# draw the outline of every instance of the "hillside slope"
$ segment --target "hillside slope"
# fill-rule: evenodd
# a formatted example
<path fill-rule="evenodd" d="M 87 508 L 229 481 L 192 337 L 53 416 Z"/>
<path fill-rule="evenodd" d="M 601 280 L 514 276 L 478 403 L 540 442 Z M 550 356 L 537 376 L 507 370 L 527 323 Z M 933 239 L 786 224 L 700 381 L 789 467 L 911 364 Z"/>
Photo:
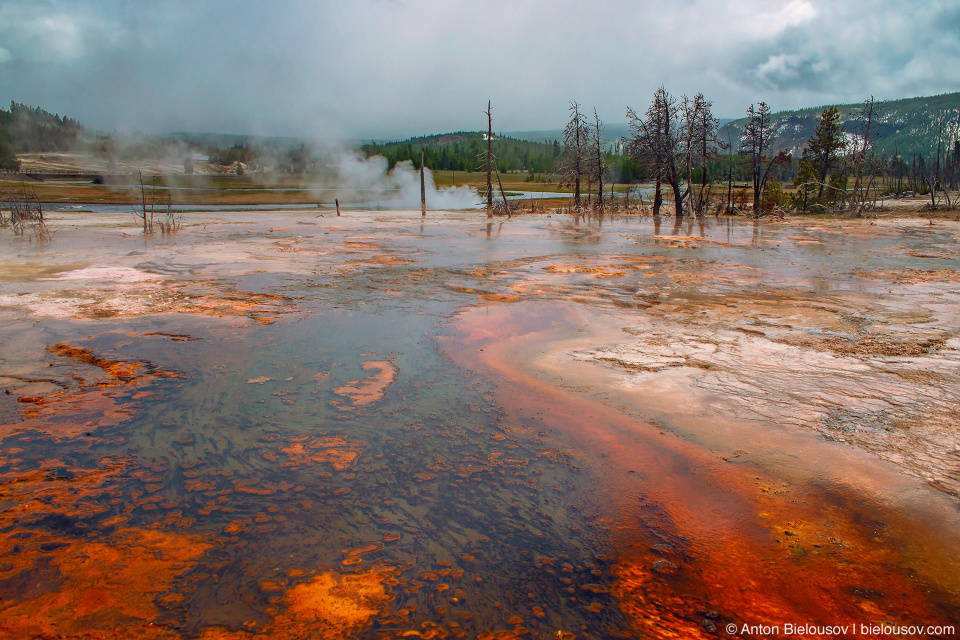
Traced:
<path fill-rule="evenodd" d="M 878 154 L 898 154 L 907 159 L 916 155 L 928 156 L 935 153 L 939 127 L 943 124 L 945 138 L 951 141 L 944 144 L 952 148 L 952 140 L 960 124 L 960 92 L 927 97 L 919 97 L 875 103 L 872 134 Z M 824 108 L 836 106 L 840 112 L 843 130 L 852 135 L 861 134 L 863 127 L 862 111 L 865 104 L 825 105 L 796 110 L 773 113 L 774 151 L 783 150 L 793 154 L 800 153 L 816 129 L 818 116 Z M 720 131 L 719 138 L 725 142 L 729 139 L 736 144 L 747 118 L 743 118 L 727 123 Z"/>

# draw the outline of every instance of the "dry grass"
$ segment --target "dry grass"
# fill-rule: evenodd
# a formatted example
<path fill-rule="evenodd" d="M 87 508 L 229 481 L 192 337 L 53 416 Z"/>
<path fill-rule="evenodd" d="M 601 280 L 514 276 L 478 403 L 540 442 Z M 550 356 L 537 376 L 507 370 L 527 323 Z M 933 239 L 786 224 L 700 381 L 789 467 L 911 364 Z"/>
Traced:
<path fill-rule="evenodd" d="M 333 205 L 334 193 L 308 190 L 326 185 L 323 176 L 267 173 L 250 173 L 240 176 L 228 172 L 229 168 L 202 164 L 202 170 L 214 172 L 201 175 L 182 175 L 182 167 L 160 166 L 145 169 L 145 183 L 152 187 L 167 187 L 172 195 L 172 203 L 177 207 L 196 205 L 281 205 L 300 204 Z M 100 185 L 87 182 L 44 182 L 28 180 L 30 186 L 42 202 L 57 203 L 139 205 L 141 201 L 140 190 L 132 173 L 127 184 Z M 921 196 L 915 198 L 883 201 L 881 208 L 864 212 L 864 217 L 919 217 L 948 220 L 960 220 L 960 209 L 931 209 L 929 197 Z M 90 173 L 108 171 L 102 159 L 73 154 L 25 154 L 20 156 L 26 170 L 65 170 Z M 505 192 L 569 192 L 546 174 L 537 174 L 542 181 L 527 181 L 527 173 L 504 173 L 500 176 Z M 436 186 L 470 186 L 484 192 L 486 180 L 484 171 L 433 171 Z M 515 203 L 514 212 L 554 212 L 570 206 L 569 198 L 533 199 Z M 15 174 L 0 174 L 0 189 L 22 184 L 24 178 Z M 851 216 L 851 212 L 831 212 L 814 216 L 831 218 Z M 614 185 L 615 192 L 622 193 L 628 185 Z M 113 170 L 128 173 L 133 170 L 125 166 Z M 665 205 L 662 215 L 669 216 L 672 208 Z M 147 202 L 153 193 L 164 195 L 168 192 L 150 190 Z M 499 197 L 499 186 L 494 180 L 494 195 Z"/>

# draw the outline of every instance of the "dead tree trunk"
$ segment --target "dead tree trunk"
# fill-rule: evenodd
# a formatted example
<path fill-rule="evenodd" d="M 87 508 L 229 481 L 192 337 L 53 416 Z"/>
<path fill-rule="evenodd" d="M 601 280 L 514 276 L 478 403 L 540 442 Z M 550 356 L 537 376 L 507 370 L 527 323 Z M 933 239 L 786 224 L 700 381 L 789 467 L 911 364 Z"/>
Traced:
<path fill-rule="evenodd" d="M 683 202 L 685 195 L 680 189 L 679 180 L 679 176 L 674 172 L 670 178 L 671 187 L 674 193 L 675 215 L 678 219 L 684 217 Z"/>
<path fill-rule="evenodd" d="M 148 233 L 148 227 L 146 206 L 145 197 L 145 192 L 142 175 L 142 169 L 138 171 L 139 177 L 140 186 L 142 203 L 143 223 L 143 229 L 145 237 Z"/>
<path fill-rule="evenodd" d="M 661 194 L 662 182 L 659 176 L 656 179 L 655 191 L 653 205 L 653 216 L 659 217 L 661 205 L 662 205 L 662 192 Z"/>
<path fill-rule="evenodd" d="M 863 170 L 872 147 L 872 125 L 874 106 L 874 99 L 872 95 L 860 115 L 865 119 L 862 132 L 862 140 L 857 142 L 854 152 L 854 181 L 853 199 L 856 209 L 857 217 L 861 215 L 866 202 L 866 194 L 861 193 L 863 185 Z M 938 164 L 939 162 L 939 142 L 938 144 Z"/>
<path fill-rule="evenodd" d="M 487 218 L 493 218 L 493 203 L 492 180 L 491 171 L 492 173 L 492 124 L 491 103 L 488 99 L 488 108 L 486 112 L 488 119 L 487 148 L 486 159 L 486 170 Z"/>
<path fill-rule="evenodd" d="M 699 199 L 696 210 L 697 215 L 703 216 L 706 212 L 709 201 L 709 193 L 707 188 L 708 182 L 708 160 L 710 156 L 708 147 L 709 141 L 708 135 L 704 135 L 701 139 L 701 151 L 702 165 L 700 191 Z"/>
<path fill-rule="evenodd" d="M 511 208 L 505 194 L 499 172 L 497 169 L 496 171 L 497 178 L 505 213 L 509 217 L 507 218 L 512 218 Z"/>
<path fill-rule="evenodd" d="M 595 123 L 594 124 L 594 150 L 595 154 L 594 163 L 594 171 L 598 185 L 598 198 L 597 207 L 600 211 L 604 211 L 603 190 L 603 176 L 605 168 L 605 164 L 603 156 L 601 136 L 602 134 L 602 124 L 598 117 L 596 108 L 594 108 Z"/>
<path fill-rule="evenodd" d="M 424 164 L 425 156 L 424 151 L 421 147 L 420 174 L 421 200 L 421 206 L 422 218 L 425 218 L 426 214 L 426 198 L 425 185 Z"/>
<path fill-rule="evenodd" d="M 728 184 L 726 204 L 726 215 L 732 215 L 733 211 L 733 200 L 732 202 L 733 194 L 732 183 L 733 161 L 733 151 L 732 140 L 730 137 L 730 131 L 728 128 Z"/>
<path fill-rule="evenodd" d="M 678 124 L 678 109 L 675 99 L 661 86 L 655 93 L 653 101 L 644 118 L 639 117 L 633 110 L 628 108 L 627 115 L 631 132 L 631 137 L 628 142 L 630 155 L 651 173 L 657 181 L 657 189 L 654 198 L 656 216 L 662 203 L 661 187 L 665 181 L 674 189 L 675 216 L 683 217 L 683 194 L 679 187 L 679 174 L 676 162 L 681 145 Z"/>
<path fill-rule="evenodd" d="M 560 184 L 561 188 L 572 186 L 573 190 L 572 209 L 579 210 L 582 206 L 581 192 L 583 176 L 591 177 L 591 154 L 589 145 L 592 134 L 584 116 L 580 113 L 578 103 L 571 101 L 569 111 L 571 117 L 563 132 L 563 149 L 561 154 L 556 158 L 554 168 L 560 175 Z"/>
<path fill-rule="evenodd" d="M 341 214 L 340 211 L 340 207 L 338 198 L 335 198 L 335 202 L 337 215 L 339 218 Z"/>

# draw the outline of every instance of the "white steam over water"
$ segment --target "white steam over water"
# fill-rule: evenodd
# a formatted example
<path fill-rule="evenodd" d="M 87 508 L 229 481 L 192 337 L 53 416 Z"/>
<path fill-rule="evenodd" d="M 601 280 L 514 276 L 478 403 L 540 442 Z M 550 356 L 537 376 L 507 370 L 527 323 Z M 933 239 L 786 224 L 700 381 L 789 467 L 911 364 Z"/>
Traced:
<path fill-rule="evenodd" d="M 376 203 L 384 207 L 395 209 L 420 209 L 420 172 L 415 169 L 410 161 L 399 162 L 392 171 L 388 171 L 388 161 L 382 156 L 363 157 L 355 151 L 346 151 L 339 155 L 336 165 L 338 170 L 337 191 L 344 194 L 344 200 Z M 480 196 L 474 188 L 467 186 L 436 188 L 431 170 L 425 169 L 426 204 L 428 209 L 437 210 L 474 209 L 480 207 Z"/>

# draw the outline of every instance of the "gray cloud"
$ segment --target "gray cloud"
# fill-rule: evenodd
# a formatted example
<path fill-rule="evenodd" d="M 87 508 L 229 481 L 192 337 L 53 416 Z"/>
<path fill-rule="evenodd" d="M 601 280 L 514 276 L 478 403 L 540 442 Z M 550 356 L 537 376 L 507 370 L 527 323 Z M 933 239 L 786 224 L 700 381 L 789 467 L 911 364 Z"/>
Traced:
<path fill-rule="evenodd" d="M 905 7 L 890 0 L 771 0 L 657 2 L 601 0 L 588 6 L 572 0 L 419 1 L 389 0 L 259 2 L 252 0 L 158 0 L 148 3 L 113 0 L 0 0 L 0 100 L 17 100 L 71 115 L 102 129 L 191 130 L 313 136 L 318 138 L 387 137 L 481 127 L 486 99 L 492 99 L 497 130 L 551 128 L 563 124 L 569 98 L 597 108 L 602 119 L 621 122 L 627 104 L 642 110 L 660 83 L 676 94 L 704 92 L 720 116 L 739 117 L 749 104 L 763 99 L 775 109 L 863 99 L 870 94 L 890 98 L 954 90 L 960 80 L 960 11 L 952 1 L 936 0 Z"/>

